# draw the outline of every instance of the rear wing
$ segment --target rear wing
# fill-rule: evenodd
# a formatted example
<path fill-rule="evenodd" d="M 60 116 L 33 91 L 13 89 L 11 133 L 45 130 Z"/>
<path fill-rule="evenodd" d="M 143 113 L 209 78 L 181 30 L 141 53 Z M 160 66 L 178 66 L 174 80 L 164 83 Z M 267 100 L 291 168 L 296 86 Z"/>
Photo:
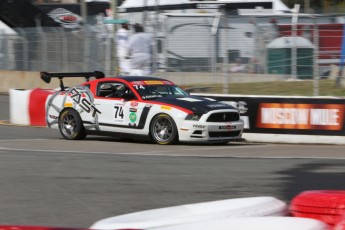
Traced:
<path fill-rule="evenodd" d="M 47 83 L 50 83 L 52 77 L 53 78 L 58 78 L 60 81 L 60 85 L 61 91 L 64 91 L 65 87 L 62 80 L 67 77 L 68 78 L 84 77 L 88 82 L 91 77 L 95 77 L 96 79 L 100 79 L 105 77 L 105 75 L 103 72 L 99 71 L 95 71 L 93 72 L 77 72 L 61 73 L 57 73 L 41 72 L 40 75 L 42 80 Z"/>

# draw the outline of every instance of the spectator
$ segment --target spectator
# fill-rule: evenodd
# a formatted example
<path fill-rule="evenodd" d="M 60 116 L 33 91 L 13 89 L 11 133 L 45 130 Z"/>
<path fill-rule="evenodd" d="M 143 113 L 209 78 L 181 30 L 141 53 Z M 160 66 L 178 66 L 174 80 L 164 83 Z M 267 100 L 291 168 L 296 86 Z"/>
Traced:
<path fill-rule="evenodd" d="M 120 72 L 121 73 L 129 73 L 130 69 L 130 61 L 126 58 L 127 56 L 128 51 L 127 48 L 128 47 L 127 44 L 129 36 L 130 31 L 128 23 L 123 23 L 122 25 L 121 23 L 121 28 L 118 29 L 116 33 L 116 38 L 117 54 L 119 62 Z"/>
<path fill-rule="evenodd" d="M 134 26 L 135 33 L 132 35 L 130 37 L 127 44 L 128 46 L 128 51 L 129 57 L 131 61 L 131 69 L 130 74 L 133 75 L 147 75 L 151 74 L 151 69 L 152 47 L 152 38 L 150 34 L 144 32 L 144 28 L 140 24 L 136 23 Z"/>

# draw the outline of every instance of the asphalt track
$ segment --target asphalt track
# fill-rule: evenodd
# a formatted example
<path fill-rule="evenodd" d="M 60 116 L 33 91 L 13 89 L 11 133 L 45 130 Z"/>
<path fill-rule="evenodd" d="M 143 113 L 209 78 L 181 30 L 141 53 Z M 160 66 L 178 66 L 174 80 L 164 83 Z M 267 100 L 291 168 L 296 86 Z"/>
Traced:
<path fill-rule="evenodd" d="M 161 146 L 146 142 L 127 141 L 106 137 L 98 137 L 92 136 L 82 141 L 67 141 L 62 139 L 58 131 L 45 128 L 24 127 L 1 124 L 0 132 L 0 224 L 43 225 L 66 227 L 87 227 L 100 219 L 125 213 L 155 208 L 191 203 L 233 198 L 259 196 L 273 196 L 288 202 L 295 195 L 304 190 L 336 189 L 345 190 L 344 177 L 345 167 L 345 146 L 331 145 L 296 145 L 261 143 L 232 143 L 228 145 L 189 145 Z M 8 120 L 9 116 L 7 95 L 0 95 L 0 121 Z"/>

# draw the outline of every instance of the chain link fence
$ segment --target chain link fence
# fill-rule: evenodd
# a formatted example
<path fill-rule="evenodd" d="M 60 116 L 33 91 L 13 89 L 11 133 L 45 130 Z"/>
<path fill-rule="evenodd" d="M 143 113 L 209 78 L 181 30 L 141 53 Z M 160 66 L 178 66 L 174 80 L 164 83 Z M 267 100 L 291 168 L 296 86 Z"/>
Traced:
<path fill-rule="evenodd" d="M 173 80 L 180 84 L 200 89 L 206 89 L 210 92 L 241 94 L 298 95 L 313 95 L 344 96 L 342 85 L 342 50 L 344 21 L 342 16 L 336 16 L 310 17 L 300 16 L 296 25 L 291 24 L 292 18 L 287 16 L 277 17 L 225 17 L 219 14 L 189 15 L 164 14 L 164 18 L 148 20 L 145 24 L 155 39 L 155 46 L 153 58 L 155 76 L 165 77 Z M 0 32 L 0 69 L 5 70 L 67 72 L 100 70 L 114 76 L 115 72 L 112 57 L 114 32 L 104 26 L 89 26 L 77 31 L 68 31 L 62 28 L 43 29 L 39 27 L 35 28 L 17 29 L 17 33 L 11 34 Z"/>

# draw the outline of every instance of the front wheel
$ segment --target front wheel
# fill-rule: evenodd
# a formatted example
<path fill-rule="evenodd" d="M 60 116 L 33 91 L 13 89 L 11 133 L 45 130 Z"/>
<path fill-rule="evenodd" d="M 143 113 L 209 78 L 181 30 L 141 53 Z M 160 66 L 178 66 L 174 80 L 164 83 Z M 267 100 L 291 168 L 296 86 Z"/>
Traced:
<path fill-rule="evenodd" d="M 153 141 L 157 143 L 157 144 L 166 145 L 173 144 L 177 143 L 178 139 L 178 133 L 176 125 L 174 121 L 169 115 L 165 114 L 159 114 L 154 117 L 154 118 L 151 123 L 150 128 L 151 138 L 152 136 Z"/>
<path fill-rule="evenodd" d="M 81 118 L 79 114 L 76 110 L 72 109 L 67 109 L 61 113 L 59 117 L 59 129 L 63 137 L 68 140 L 77 140 L 84 139 L 86 136 L 86 131 L 83 125 Z"/>

